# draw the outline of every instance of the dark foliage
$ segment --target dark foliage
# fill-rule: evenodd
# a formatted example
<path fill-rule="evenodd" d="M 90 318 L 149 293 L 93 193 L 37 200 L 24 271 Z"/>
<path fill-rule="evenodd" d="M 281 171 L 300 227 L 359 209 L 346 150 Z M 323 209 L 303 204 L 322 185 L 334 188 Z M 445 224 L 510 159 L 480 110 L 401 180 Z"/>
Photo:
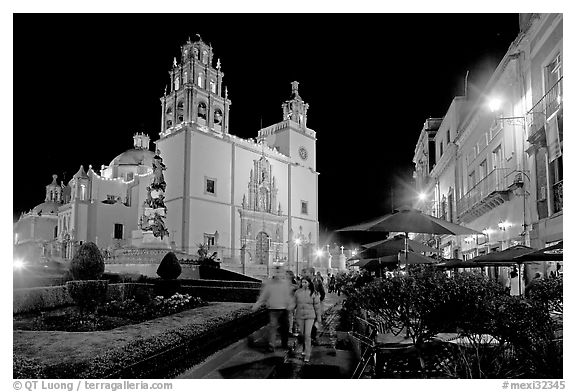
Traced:
<path fill-rule="evenodd" d="M 182 269 L 180 264 L 176 256 L 173 252 L 168 252 L 163 258 L 157 270 L 157 274 L 163 279 L 176 279 L 181 275 Z"/>
<path fill-rule="evenodd" d="M 481 274 L 462 273 L 449 277 L 436 269 L 424 266 L 419 266 L 390 278 L 378 278 L 358 286 L 358 277 L 350 276 L 341 278 L 343 289 L 348 295 L 344 303 L 341 318 L 344 326 L 354 328 L 356 316 L 364 318 L 368 317 L 380 322 L 387 331 L 395 334 L 406 333 L 412 338 L 416 348 L 422 348 L 437 334 L 443 332 L 455 332 L 468 339 L 468 346 L 455 347 L 451 354 L 452 360 L 444 363 L 448 377 L 471 378 L 500 378 L 521 377 L 562 378 L 562 357 L 561 342 L 556 336 L 562 327 L 556 318 L 551 317 L 551 311 L 562 312 L 562 281 L 557 278 L 537 282 L 529 299 L 510 296 L 501 285 Z M 487 345 L 488 334 L 496 338 L 496 342 Z"/>
<path fill-rule="evenodd" d="M 104 271 L 105 267 L 104 261 L 101 253 L 97 245 L 91 242 L 81 244 L 72 260 L 70 270 L 75 280 L 95 280 L 100 279 Z"/>
<path fill-rule="evenodd" d="M 75 302 L 81 309 L 83 311 L 93 311 L 101 304 L 105 301 L 108 286 L 108 282 L 104 280 L 74 280 L 66 283 L 66 287 L 70 295 Z"/>

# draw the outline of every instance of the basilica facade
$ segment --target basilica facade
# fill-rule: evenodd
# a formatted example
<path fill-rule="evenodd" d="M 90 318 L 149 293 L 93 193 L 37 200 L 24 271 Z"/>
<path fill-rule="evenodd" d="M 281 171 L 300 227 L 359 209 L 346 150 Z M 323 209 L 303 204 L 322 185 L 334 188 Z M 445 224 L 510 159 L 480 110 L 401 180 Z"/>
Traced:
<path fill-rule="evenodd" d="M 86 173 L 82 167 L 68 184 L 59 184 L 54 180 L 59 193 L 47 192 L 45 203 L 54 204 L 47 230 L 31 229 L 31 220 L 37 220 L 38 212 L 34 208 L 15 224 L 15 245 L 34 244 L 44 258 L 58 254 L 62 257 L 71 257 L 74 247 L 85 240 L 94 242 L 119 263 L 130 254 L 154 254 L 154 244 L 143 244 L 143 219 L 147 189 L 152 181 L 152 165 L 155 155 L 163 159 L 166 188 L 163 200 L 167 211 L 164 221 L 169 234 L 156 248 L 171 249 L 183 257 L 196 255 L 200 246 L 207 246 L 211 253 L 215 251 L 223 267 L 253 275 L 263 276 L 273 263 L 282 263 L 296 271 L 306 266 L 327 267 L 318 265 L 314 257 L 318 242 L 318 174 L 316 170 L 316 133 L 306 126 L 308 106 L 299 95 L 298 82 L 292 82 L 290 96 L 282 105 L 280 122 L 259 130 L 253 139 L 244 139 L 233 135 L 229 128 L 230 104 L 227 89 L 223 85 L 224 74 L 211 46 L 199 39 L 193 42 L 189 40 L 183 46 L 170 71 L 170 85 L 161 98 L 161 126 L 155 152 L 150 151 L 148 135 L 138 134 L 134 135 L 134 148 L 119 155 L 107 166 L 102 166 L 98 174 L 91 166 Z"/>

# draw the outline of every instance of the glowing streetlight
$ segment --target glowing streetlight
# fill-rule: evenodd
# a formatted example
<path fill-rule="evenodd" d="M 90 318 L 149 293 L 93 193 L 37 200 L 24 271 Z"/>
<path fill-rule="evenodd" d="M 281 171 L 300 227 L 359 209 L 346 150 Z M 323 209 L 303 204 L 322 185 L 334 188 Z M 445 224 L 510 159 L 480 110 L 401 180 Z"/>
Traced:
<path fill-rule="evenodd" d="M 299 246 L 301 243 L 302 242 L 300 238 L 296 238 L 294 241 L 296 246 L 296 276 L 298 276 L 299 272 Z"/>
<path fill-rule="evenodd" d="M 501 99 L 496 97 L 491 97 L 488 102 L 488 106 L 491 111 L 491 112 L 495 112 L 499 111 L 502 105 L 502 101 Z"/>
<path fill-rule="evenodd" d="M 14 259 L 13 264 L 13 268 L 16 270 L 20 270 L 24 268 L 25 264 L 23 260 L 19 259 Z"/>
<path fill-rule="evenodd" d="M 425 201 L 427 197 L 426 193 L 422 192 L 421 191 L 418 195 L 418 199 L 421 201 Z"/>
<path fill-rule="evenodd" d="M 317 249 L 316 252 L 316 256 L 318 257 L 322 257 L 323 255 L 323 250 L 321 249 Z"/>

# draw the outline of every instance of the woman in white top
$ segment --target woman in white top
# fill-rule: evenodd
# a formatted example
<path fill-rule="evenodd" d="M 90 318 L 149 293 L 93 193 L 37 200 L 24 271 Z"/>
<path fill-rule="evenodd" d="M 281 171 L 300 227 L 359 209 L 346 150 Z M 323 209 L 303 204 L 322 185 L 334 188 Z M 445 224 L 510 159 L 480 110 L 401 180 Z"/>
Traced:
<path fill-rule="evenodd" d="M 312 327 L 315 322 L 319 324 L 321 319 L 320 298 L 319 294 L 315 292 L 314 286 L 310 278 L 306 277 L 301 280 L 300 287 L 295 294 L 296 307 L 295 311 L 295 315 L 300 331 L 304 336 L 304 362 L 309 362 L 311 354 L 311 335 Z"/>

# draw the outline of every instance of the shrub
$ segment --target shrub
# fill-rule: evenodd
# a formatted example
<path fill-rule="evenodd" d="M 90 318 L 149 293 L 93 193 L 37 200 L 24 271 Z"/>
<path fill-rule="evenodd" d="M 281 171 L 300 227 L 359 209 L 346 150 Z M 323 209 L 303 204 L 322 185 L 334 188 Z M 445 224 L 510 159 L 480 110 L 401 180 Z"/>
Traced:
<path fill-rule="evenodd" d="M 104 272 L 105 266 L 102 255 L 97 245 L 91 242 L 88 242 L 81 245 L 72 260 L 70 270 L 75 280 L 96 280 L 100 278 Z"/>
<path fill-rule="evenodd" d="M 549 311 L 553 311 L 563 313 L 563 280 L 562 275 L 558 277 L 552 277 L 544 279 L 540 279 L 533 281 L 531 289 L 527 296 L 529 301 L 535 304 L 539 304 L 549 309 Z"/>
<path fill-rule="evenodd" d="M 33 379 L 44 378 L 45 376 L 43 368 L 40 364 L 33 360 L 18 356 L 13 353 L 13 379 Z"/>
<path fill-rule="evenodd" d="M 107 292 L 108 282 L 103 280 L 74 280 L 66 283 L 66 286 L 70 295 L 75 302 L 81 309 L 83 311 L 94 311 L 99 305 L 105 301 Z"/>
<path fill-rule="evenodd" d="M 181 275 L 182 269 L 175 254 L 172 252 L 168 252 L 163 258 L 157 270 L 157 275 L 164 279 L 176 279 Z"/>

